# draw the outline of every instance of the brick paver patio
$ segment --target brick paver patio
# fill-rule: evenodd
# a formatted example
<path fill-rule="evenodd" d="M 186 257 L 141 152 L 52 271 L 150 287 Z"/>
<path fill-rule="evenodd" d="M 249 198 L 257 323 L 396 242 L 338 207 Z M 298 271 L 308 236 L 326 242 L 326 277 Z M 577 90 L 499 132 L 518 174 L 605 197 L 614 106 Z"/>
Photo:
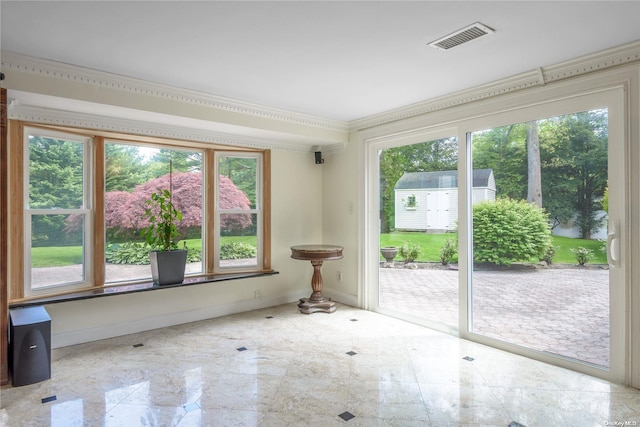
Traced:
<path fill-rule="evenodd" d="M 604 269 L 569 268 L 516 269 L 503 271 L 475 271 L 473 277 L 473 302 L 474 332 L 483 335 L 545 352 L 557 354 L 602 366 L 609 367 L 609 303 L 608 270 Z M 458 323 L 458 271 L 437 269 L 380 268 L 380 306 L 457 327 Z"/>

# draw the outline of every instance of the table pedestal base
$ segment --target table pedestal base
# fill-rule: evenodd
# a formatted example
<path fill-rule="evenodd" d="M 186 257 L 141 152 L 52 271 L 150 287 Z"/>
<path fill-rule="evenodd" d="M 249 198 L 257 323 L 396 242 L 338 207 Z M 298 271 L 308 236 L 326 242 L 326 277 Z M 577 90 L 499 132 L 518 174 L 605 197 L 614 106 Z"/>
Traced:
<path fill-rule="evenodd" d="M 335 302 L 326 299 L 323 301 L 313 301 L 309 298 L 303 298 L 299 300 L 298 307 L 301 313 L 308 314 L 319 312 L 332 313 L 336 311 L 336 306 Z"/>

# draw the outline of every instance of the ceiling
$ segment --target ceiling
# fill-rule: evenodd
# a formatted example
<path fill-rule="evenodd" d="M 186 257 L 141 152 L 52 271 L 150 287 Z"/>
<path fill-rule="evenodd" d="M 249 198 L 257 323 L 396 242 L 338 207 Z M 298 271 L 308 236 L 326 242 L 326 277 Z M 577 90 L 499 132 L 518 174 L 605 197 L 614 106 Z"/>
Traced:
<path fill-rule="evenodd" d="M 640 39 L 640 1 L 514 1 L 488 2 L 432 1 L 388 2 L 344 1 L 233 2 L 201 1 L 68 1 L 4 1 L 0 2 L 2 50 L 61 62 L 322 118 L 348 122 L 525 72 Z M 494 33 L 445 51 L 428 46 L 430 42 L 475 22 L 480 22 L 494 29 Z"/>

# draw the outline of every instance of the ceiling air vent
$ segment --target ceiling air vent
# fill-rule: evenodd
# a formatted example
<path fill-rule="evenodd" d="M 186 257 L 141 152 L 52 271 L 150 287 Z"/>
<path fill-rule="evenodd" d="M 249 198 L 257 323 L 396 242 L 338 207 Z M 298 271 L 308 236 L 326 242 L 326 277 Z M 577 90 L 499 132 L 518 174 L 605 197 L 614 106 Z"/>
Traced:
<path fill-rule="evenodd" d="M 480 37 L 494 33 L 496 31 L 491 28 L 478 22 L 473 24 L 446 36 L 431 42 L 427 45 L 443 50 L 447 50 Z"/>

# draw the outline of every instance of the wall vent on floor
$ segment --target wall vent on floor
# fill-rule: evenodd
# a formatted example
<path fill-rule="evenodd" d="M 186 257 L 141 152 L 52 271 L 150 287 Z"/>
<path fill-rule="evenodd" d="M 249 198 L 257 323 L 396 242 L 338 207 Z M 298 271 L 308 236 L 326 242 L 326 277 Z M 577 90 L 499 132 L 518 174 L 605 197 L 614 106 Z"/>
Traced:
<path fill-rule="evenodd" d="M 493 33 L 496 31 L 491 28 L 478 22 L 475 23 L 429 43 L 427 45 L 443 50 L 447 50 L 483 36 L 485 36 Z"/>

